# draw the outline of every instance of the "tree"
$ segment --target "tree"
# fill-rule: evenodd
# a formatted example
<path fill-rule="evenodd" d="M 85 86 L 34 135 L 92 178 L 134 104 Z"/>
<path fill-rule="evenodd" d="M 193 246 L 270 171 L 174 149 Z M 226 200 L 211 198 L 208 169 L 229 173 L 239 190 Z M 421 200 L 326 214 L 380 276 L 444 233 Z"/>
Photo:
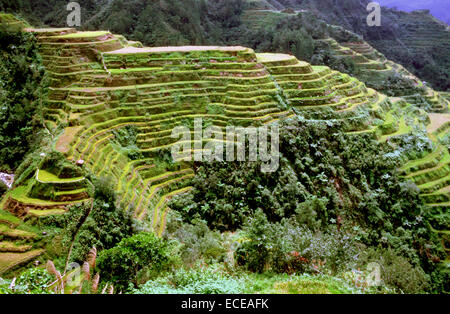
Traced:
<path fill-rule="evenodd" d="M 152 233 L 143 232 L 128 238 L 123 239 L 118 245 L 111 249 L 100 252 L 98 259 L 98 268 L 102 279 L 113 282 L 115 286 L 124 289 L 128 288 L 128 283 L 131 281 L 136 288 L 138 284 L 138 276 L 141 271 L 145 269 L 149 271 L 160 271 L 168 265 L 171 260 L 171 246 L 169 242 L 158 237 Z"/>

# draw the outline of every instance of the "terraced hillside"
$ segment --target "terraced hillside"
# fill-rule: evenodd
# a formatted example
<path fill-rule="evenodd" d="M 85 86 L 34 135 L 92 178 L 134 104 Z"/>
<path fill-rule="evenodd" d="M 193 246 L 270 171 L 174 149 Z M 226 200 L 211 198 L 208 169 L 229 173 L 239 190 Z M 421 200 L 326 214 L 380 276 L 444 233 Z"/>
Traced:
<path fill-rule="evenodd" d="M 363 36 L 365 40 L 382 53 L 389 59 L 402 64 L 410 71 L 427 82 L 431 82 L 431 86 L 439 90 L 447 90 L 449 86 L 449 57 L 447 52 L 450 48 L 450 30 L 447 24 L 437 19 L 426 10 L 418 10 L 411 12 L 405 12 L 392 8 L 382 7 L 381 14 L 381 27 L 369 27 L 366 21 L 367 13 L 367 6 L 370 0 L 346 1 L 342 5 L 339 1 L 329 0 L 274 0 L 269 3 L 279 3 L 283 6 L 276 8 L 281 11 L 287 6 L 296 10 L 305 9 L 329 24 L 342 26 L 346 29 Z"/>
<path fill-rule="evenodd" d="M 281 118 L 301 117 L 329 123 L 342 123 L 346 130 L 356 136 L 363 132 L 371 132 L 381 141 L 423 128 L 429 117 L 424 111 L 400 99 L 391 99 L 369 88 L 355 78 L 323 66 L 313 66 L 290 55 L 258 53 L 246 47 L 191 46 L 143 48 L 138 42 L 129 42 L 124 38 L 106 31 L 80 32 L 70 28 L 48 29 L 27 28 L 39 38 L 42 56 L 51 79 L 50 102 L 45 112 L 46 126 L 54 138 L 53 147 L 75 165 L 98 177 L 107 177 L 113 182 L 121 204 L 137 218 L 151 221 L 154 230 L 160 234 L 164 231 L 167 202 L 173 196 L 187 191 L 194 173 L 189 162 L 170 162 L 166 158 L 177 139 L 171 136 L 174 127 L 184 125 L 192 130 L 193 120 L 199 118 L 224 130 L 227 125 L 246 126 L 276 123 Z M 4 197 L 2 208 L 20 217 L 32 215 L 39 216 L 63 213 L 69 204 L 88 200 L 90 182 L 79 172 L 49 164 L 44 161 L 36 168 L 29 168 L 27 177 Z M 408 167 L 404 172 L 422 187 L 425 199 L 433 205 L 448 202 L 446 145 L 440 142 L 440 136 L 436 135 L 436 145 L 445 151 L 430 169 L 430 174 L 423 175 L 420 168 Z M 135 140 L 130 147 L 120 139 L 125 136 Z M 446 234 L 448 228 L 436 226 L 437 230 Z M 446 207 L 433 206 L 437 211 Z M 440 194 L 436 198 L 427 194 Z"/>
<path fill-rule="evenodd" d="M 39 230 L 31 230 L 24 225 L 21 219 L 5 211 L 0 210 L 0 275 L 19 265 L 27 262 L 41 255 L 45 251 L 36 244 L 38 242 L 40 235 L 36 232 Z"/>
<path fill-rule="evenodd" d="M 366 128 L 367 120 L 355 113 L 358 106 L 385 102 L 375 91 L 366 89 L 362 83 L 324 67 L 313 67 L 290 56 L 282 55 L 257 55 L 250 49 L 242 47 L 183 47 L 137 48 L 137 43 L 129 43 L 121 37 L 105 32 L 77 32 L 72 29 L 28 29 L 39 37 L 43 57 L 51 77 L 50 105 L 45 112 L 47 129 L 56 136 L 55 149 L 65 154 L 69 160 L 83 164 L 96 176 L 110 176 L 116 184 L 121 203 L 134 212 L 135 216 L 141 219 L 149 215 L 155 227 L 161 227 L 165 201 L 174 194 L 185 191 L 193 174 L 187 164 L 170 165 L 157 159 L 177 141 L 171 135 L 173 127 L 181 124 L 190 125 L 194 118 L 201 118 L 221 127 L 231 124 L 243 126 L 273 122 L 280 118 L 293 115 L 291 106 L 312 117 L 315 110 L 347 111 L 342 117 L 362 120 L 349 124 L 349 130 L 356 131 Z M 69 176 L 62 170 L 36 169 L 27 184 L 17 187 L 7 195 L 6 209 L 20 216 L 38 210 L 61 210 L 68 204 L 87 199 L 87 185 L 83 177 Z M 136 144 L 140 155 L 131 159 L 115 139 L 117 131 L 133 128 L 137 131 Z"/>
<path fill-rule="evenodd" d="M 335 39 L 326 35 L 312 34 L 314 40 L 316 55 L 331 53 L 335 60 L 349 61 L 355 67 L 349 69 L 350 74 L 354 76 L 376 90 L 385 92 L 392 96 L 402 97 L 410 103 L 414 104 L 431 112 L 447 112 L 448 108 L 448 100 L 442 95 L 431 88 L 402 66 L 389 60 L 382 54 L 362 39 L 357 40 L 353 39 L 361 37 L 338 26 L 331 26 L 329 31 L 331 36 L 335 33 L 336 38 L 339 38 L 339 42 Z M 287 19 L 292 19 L 293 23 L 297 19 L 296 14 L 310 17 L 310 13 L 297 11 L 287 12 L 273 10 L 257 9 L 246 10 L 243 16 L 243 20 L 246 26 L 258 32 L 263 29 L 268 25 L 276 25 Z M 320 60 L 321 63 L 326 60 Z"/>
<path fill-rule="evenodd" d="M 434 150 L 429 154 L 420 159 L 408 161 L 401 169 L 407 179 L 412 180 L 420 189 L 424 200 L 429 206 L 434 218 L 432 228 L 441 235 L 448 257 L 450 252 L 449 233 L 449 224 L 450 188 L 449 190 L 450 176 L 449 168 L 450 157 L 448 149 L 448 140 L 450 133 L 450 114 L 430 114 L 431 123 L 429 125 L 427 130 L 434 143 Z"/>
<path fill-rule="evenodd" d="M 24 21 L 19 19 L 13 15 L 11 14 L 7 14 L 3 13 L 1 14 L 0 15 L 0 24 L 5 27 L 9 29 L 16 30 L 20 30 L 26 27 L 31 27 L 28 23 Z"/>

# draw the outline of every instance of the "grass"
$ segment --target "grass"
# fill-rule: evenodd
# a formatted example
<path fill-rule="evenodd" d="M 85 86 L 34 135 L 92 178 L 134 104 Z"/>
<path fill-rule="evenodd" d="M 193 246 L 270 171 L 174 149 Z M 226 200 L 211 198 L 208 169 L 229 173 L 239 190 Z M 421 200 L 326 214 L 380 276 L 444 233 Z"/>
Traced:
<path fill-rule="evenodd" d="M 400 119 L 399 126 L 398 130 L 394 133 L 382 136 L 379 140 L 381 142 L 386 141 L 388 138 L 397 136 L 409 133 L 412 129 L 412 127 L 406 124 L 405 118 L 403 115 Z"/>
<path fill-rule="evenodd" d="M 40 206 L 61 206 L 61 207 L 66 205 L 78 202 L 82 202 L 83 200 L 79 201 L 65 202 L 55 202 L 28 197 L 27 194 L 27 186 L 20 186 L 11 191 L 9 195 L 14 199 L 22 203 L 26 204 L 30 204 Z"/>
<path fill-rule="evenodd" d="M 7 226 L 3 224 L 0 224 L 0 235 L 6 236 L 7 237 L 23 239 L 32 239 L 37 237 L 37 234 L 30 232 L 22 230 L 14 229 L 12 229 Z"/>
<path fill-rule="evenodd" d="M 408 162 L 405 166 L 400 169 L 402 170 L 406 170 L 419 167 L 424 164 L 425 164 L 429 163 L 438 158 L 440 158 L 441 154 L 443 154 L 444 150 L 444 146 L 439 146 L 438 148 L 423 158 L 415 160 Z"/>
<path fill-rule="evenodd" d="M 72 178 L 60 178 L 53 174 L 47 171 L 40 169 L 37 172 L 36 177 L 37 181 L 41 182 L 42 183 L 73 183 L 81 181 L 85 179 L 84 177 Z"/>
<path fill-rule="evenodd" d="M 54 215 L 61 215 L 66 213 L 67 211 L 63 209 L 55 209 L 51 210 L 29 210 L 29 215 L 37 217 L 42 217 Z"/>
<path fill-rule="evenodd" d="M 86 32 L 81 32 L 73 33 L 65 35 L 59 36 L 53 36 L 52 38 L 70 39 L 81 38 L 86 38 L 97 37 L 107 35 L 111 33 L 107 31 L 84 31 Z"/>
<path fill-rule="evenodd" d="M 1 209 L 0 210 L 0 222 L 6 222 L 13 225 L 18 225 L 22 223 L 22 220 L 21 220 L 12 214 L 8 212 Z"/>
<path fill-rule="evenodd" d="M 31 249 L 33 247 L 30 245 L 21 245 L 14 242 L 6 241 L 1 241 L 0 244 L 0 252 L 25 252 Z"/>
<path fill-rule="evenodd" d="M 36 257 L 42 254 L 45 250 L 39 249 L 38 250 L 34 250 L 24 253 L 0 253 L 0 274 L 1 274 L 14 267 L 27 262 Z"/>
<path fill-rule="evenodd" d="M 259 294 L 338 294 L 361 293 L 357 289 L 352 287 L 342 280 L 337 278 L 325 276 L 297 275 L 275 274 L 267 273 L 259 274 L 253 273 L 248 275 L 246 282 L 246 287 L 244 293 Z"/>

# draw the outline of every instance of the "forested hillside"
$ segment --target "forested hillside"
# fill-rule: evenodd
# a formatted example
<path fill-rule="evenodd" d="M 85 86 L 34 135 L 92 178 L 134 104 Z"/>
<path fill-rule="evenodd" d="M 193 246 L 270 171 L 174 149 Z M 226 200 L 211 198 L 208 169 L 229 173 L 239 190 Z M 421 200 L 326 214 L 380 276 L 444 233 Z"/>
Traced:
<path fill-rule="evenodd" d="M 426 11 L 419 11 L 408 13 L 389 8 L 382 7 L 380 27 L 371 27 L 367 25 L 366 20 L 368 13 L 366 9 L 369 0 L 348 0 L 344 1 L 328 0 L 281 0 L 275 1 L 291 8 L 308 10 L 328 23 L 341 26 L 363 36 L 365 40 L 393 61 L 401 64 L 417 76 L 431 84 L 437 90 L 448 90 L 450 83 L 450 62 L 448 52 L 450 48 L 450 34 L 448 25 L 436 19 Z"/>
<path fill-rule="evenodd" d="M 171 0 L 142 2 L 137 0 L 89 0 L 82 3 L 83 29 L 106 29 L 125 35 L 131 39 L 141 41 L 146 45 L 153 46 L 181 44 L 233 44 L 237 42 L 251 46 L 256 31 L 242 24 L 242 18 L 247 9 L 283 10 L 287 8 L 298 10 L 306 10 L 330 24 L 339 26 L 363 36 L 365 40 L 391 60 L 400 64 L 424 81 L 428 82 L 435 90 L 447 91 L 450 85 L 450 60 L 446 51 L 450 50 L 450 34 L 447 25 L 438 21 L 426 12 L 407 13 L 388 8 L 382 9 L 382 25 L 378 27 L 369 27 L 366 22 L 367 12 L 366 7 L 369 0 L 347 0 L 343 1 L 327 0 L 290 0 L 266 1 L 234 0 L 230 1 L 220 0 Z M 64 26 L 66 22 L 66 1 L 58 0 L 32 2 L 25 0 L 14 1 L 4 0 L 0 2 L 0 9 L 21 14 L 36 25 Z M 266 42 L 279 34 L 267 34 Z M 270 22 L 264 26 L 270 29 L 276 26 Z M 308 38 L 305 34 L 297 33 L 297 37 Z M 306 46 L 301 49 L 309 49 L 311 54 L 311 49 Z"/>

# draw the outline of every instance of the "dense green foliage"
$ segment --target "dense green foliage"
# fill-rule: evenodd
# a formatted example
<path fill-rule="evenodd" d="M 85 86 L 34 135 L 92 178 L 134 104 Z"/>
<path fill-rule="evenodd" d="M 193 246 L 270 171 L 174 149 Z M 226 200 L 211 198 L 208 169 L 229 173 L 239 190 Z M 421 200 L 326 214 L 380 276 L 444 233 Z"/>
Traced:
<path fill-rule="evenodd" d="M 209 229 L 205 221 L 196 219 L 191 222 L 193 223 L 183 223 L 180 215 L 176 212 L 171 212 L 168 218 L 165 235 L 166 238 L 178 241 L 181 245 L 179 252 L 182 263 L 187 266 L 193 266 L 200 260 L 201 260 L 208 264 L 216 262 L 224 261 L 227 250 L 225 243 L 227 238 L 220 233 L 220 232 Z"/>
<path fill-rule="evenodd" d="M 142 232 L 131 237 L 123 239 L 118 245 L 110 249 L 102 251 L 98 258 L 98 267 L 102 279 L 113 282 L 116 287 L 124 289 L 131 283 L 137 286 L 139 273 L 143 272 L 157 272 L 163 270 L 170 262 L 172 258 L 171 254 L 172 248 L 170 243 L 156 236 L 152 233 Z"/>
<path fill-rule="evenodd" d="M 170 206 L 181 213 L 186 222 L 198 218 L 206 220 L 211 227 L 221 230 L 233 230 L 244 227 L 244 232 L 250 241 L 242 244 L 238 250 L 239 262 L 254 271 L 262 271 L 268 268 L 280 272 L 307 271 L 313 265 L 311 261 L 327 261 L 326 267 L 333 273 L 341 271 L 340 266 L 349 267 L 358 261 L 351 258 L 358 255 L 358 246 L 369 247 L 391 248 L 412 265 L 419 265 L 430 274 L 436 269 L 435 261 L 445 257 L 442 247 L 428 226 L 429 216 L 425 211 L 418 196 L 418 190 L 414 185 L 401 179 L 396 170 L 401 160 L 400 156 L 389 143 L 377 143 L 369 135 L 356 137 L 339 132 L 339 125 L 322 125 L 298 119 L 289 122 L 280 128 L 280 167 L 276 172 L 268 174 L 260 173 L 258 163 L 205 163 L 198 167 L 193 183 L 194 188 L 189 194 L 174 198 Z M 427 279 L 422 278 L 412 291 L 426 285 Z M 309 261 L 306 265 L 298 256 Z M 255 217 L 246 223 L 247 217 Z"/>
<path fill-rule="evenodd" d="M 47 288 L 49 284 L 53 281 L 53 277 L 44 269 L 40 268 L 31 268 L 21 273 L 15 282 L 14 286 L 13 284 L 14 289 L 10 289 L 11 285 L 11 280 L 2 280 L 0 277 L 0 294 L 48 294 L 49 292 Z"/>
<path fill-rule="evenodd" d="M 188 270 L 180 269 L 175 272 L 170 274 L 166 277 L 159 278 L 155 280 L 151 280 L 147 282 L 138 289 L 133 290 L 132 293 L 137 294 L 165 294 L 169 293 L 174 294 L 234 294 L 243 292 L 243 284 L 242 280 L 237 279 L 227 274 L 225 270 L 220 268 L 217 264 L 211 267 L 201 267 Z"/>
<path fill-rule="evenodd" d="M 131 216 L 121 208 L 115 205 L 115 196 L 114 191 L 111 186 L 111 182 L 106 179 L 98 179 L 94 181 L 94 198 L 93 203 L 84 203 L 71 206 L 69 212 L 60 216 L 52 216 L 41 218 L 40 224 L 45 228 L 56 228 L 57 237 L 53 241 L 52 246 L 53 250 L 60 247 L 60 251 L 51 252 L 58 256 L 67 256 L 68 250 L 72 244 L 72 250 L 70 258 L 71 261 L 82 262 L 85 260 L 89 251 L 92 247 L 96 247 L 99 251 L 112 248 L 124 238 L 131 236 L 133 232 L 133 222 Z"/>
<path fill-rule="evenodd" d="M 25 155 L 39 138 L 38 133 L 42 127 L 42 109 L 46 99 L 46 76 L 42 61 L 38 53 L 36 40 L 32 34 L 19 32 L 10 32 L 0 27 L 0 101 L 1 105 L 0 112 L 0 168 L 13 169 L 19 165 Z"/>
<path fill-rule="evenodd" d="M 2 196 L 8 189 L 8 188 L 4 182 L 2 181 L 0 181 L 0 196 Z"/>

